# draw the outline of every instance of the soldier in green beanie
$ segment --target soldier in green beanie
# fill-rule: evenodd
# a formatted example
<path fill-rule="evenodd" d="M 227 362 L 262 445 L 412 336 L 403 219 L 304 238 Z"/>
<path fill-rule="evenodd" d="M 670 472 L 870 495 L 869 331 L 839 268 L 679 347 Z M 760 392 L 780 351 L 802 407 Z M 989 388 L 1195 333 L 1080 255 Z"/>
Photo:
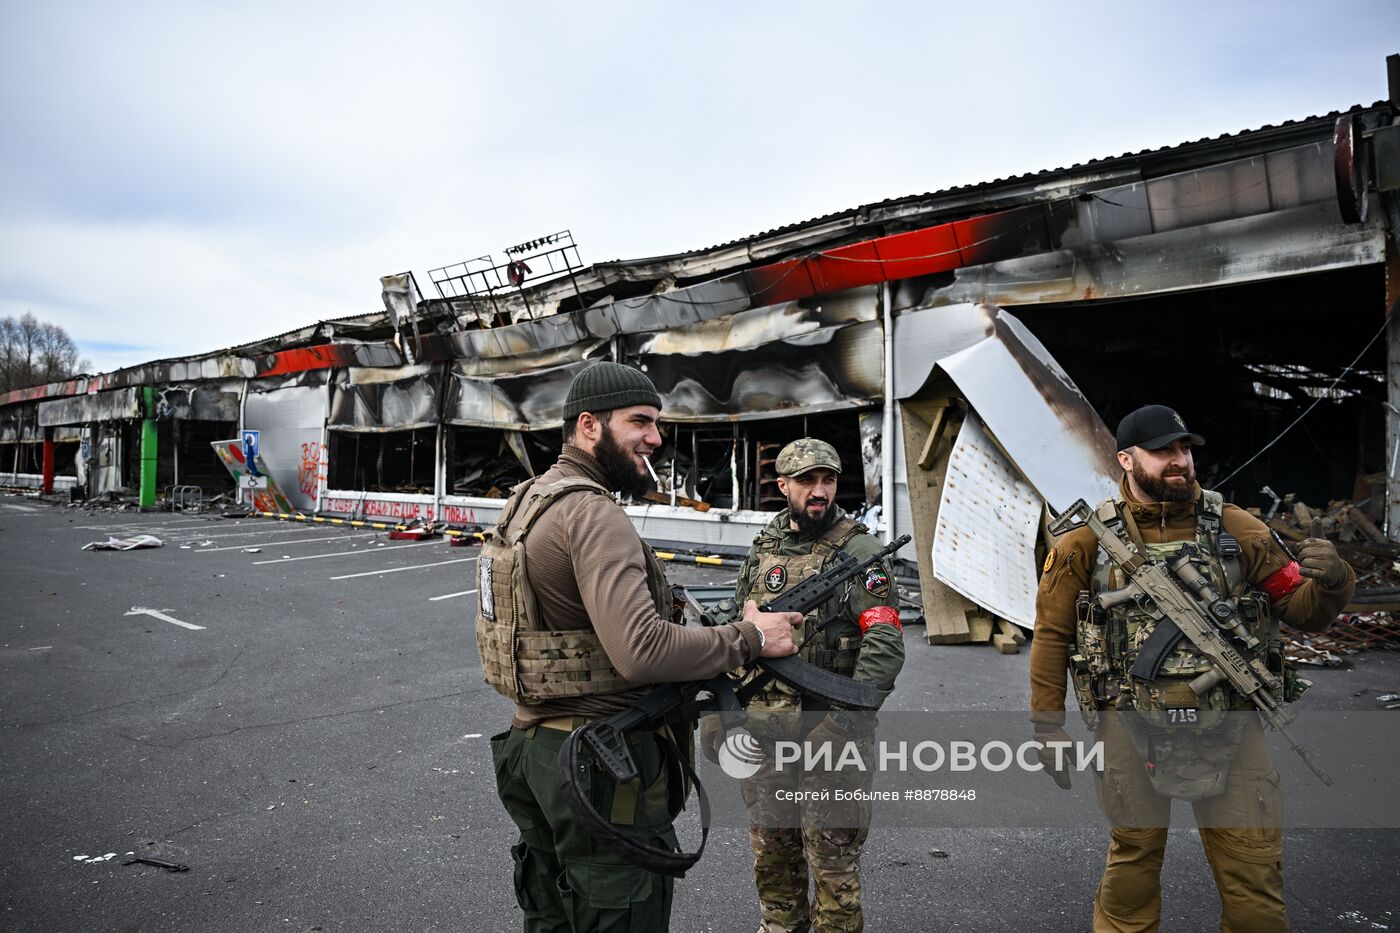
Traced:
<path fill-rule="evenodd" d="M 564 404 L 563 451 L 547 472 L 514 488 L 479 559 L 479 605 L 475 631 L 487 682 L 517 703 L 511 728 L 491 739 L 498 793 L 521 834 L 513 850 L 515 890 L 527 933 L 667 929 L 674 880 L 630 864 L 589 834 L 565 803 L 556 774 L 559 749 L 572 729 L 630 706 L 655 683 L 711 677 L 757 659 L 794 654 L 792 626 L 802 620 L 797 613 L 761 613 L 751 601 L 738 624 L 690 629 L 682 624 L 660 564 L 613 496 L 619 491 L 641 496 L 651 485 L 646 459 L 661 445 L 658 422 L 662 400 L 650 380 L 636 368 L 603 361 L 582 370 L 572 382 Z M 578 783 L 615 825 L 650 845 L 679 849 L 672 822 L 684 799 L 683 781 L 667 767 L 662 734 L 655 730 L 636 733 L 628 740 L 641 777 L 625 784 L 614 783 L 604 768 L 588 757 Z M 671 737 L 687 752 L 694 747 L 688 728 Z"/>

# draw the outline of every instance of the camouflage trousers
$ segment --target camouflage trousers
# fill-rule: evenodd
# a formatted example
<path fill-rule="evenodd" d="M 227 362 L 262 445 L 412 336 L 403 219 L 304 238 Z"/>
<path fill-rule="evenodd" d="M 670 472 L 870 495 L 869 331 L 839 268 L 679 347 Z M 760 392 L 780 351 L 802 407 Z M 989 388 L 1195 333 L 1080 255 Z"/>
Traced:
<path fill-rule="evenodd" d="M 568 733 L 542 727 L 526 730 L 515 728 L 491 738 L 498 794 L 521 835 L 511 850 L 514 886 L 526 933 L 651 933 L 668 929 L 674 881 L 626 862 L 589 833 L 565 802 L 557 777 L 558 754 Z M 629 737 L 629 746 L 641 778 L 626 785 L 617 785 L 586 751 L 580 755 L 583 767 L 578 784 L 598 811 L 609 816 L 610 821 L 649 845 L 675 849 L 678 845 L 670 814 L 679 807 L 679 787 L 666 765 L 667 760 L 653 732 L 642 732 Z"/>
<path fill-rule="evenodd" d="M 759 933 L 859 933 L 864 929 L 861 903 L 860 852 L 869 832 L 871 806 L 868 800 L 836 801 L 836 790 L 870 790 L 874 771 L 804 770 L 798 761 L 776 770 L 770 755 L 757 775 L 742 781 L 742 792 L 748 810 L 750 843 L 754 854 L 755 884 L 761 911 Z M 855 740 L 866 763 L 873 759 L 873 741 L 868 736 Z M 809 897 L 809 881 L 815 887 L 815 898 Z"/>
<path fill-rule="evenodd" d="M 1191 802 L 1201 840 L 1218 889 L 1221 906 L 1221 929 L 1233 933 L 1286 933 L 1289 929 L 1283 893 L 1282 844 L 1282 795 L 1261 725 L 1251 717 L 1237 756 L 1230 764 L 1223 793 Z M 1111 838 L 1104 873 L 1094 901 L 1093 933 L 1155 933 L 1159 927 L 1162 903 L 1160 878 L 1168 836 L 1171 801 L 1157 794 L 1141 760 L 1116 716 L 1109 716 L 1098 734 L 1105 744 L 1105 770 L 1096 780 L 1097 801 L 1111 823 Z"/>

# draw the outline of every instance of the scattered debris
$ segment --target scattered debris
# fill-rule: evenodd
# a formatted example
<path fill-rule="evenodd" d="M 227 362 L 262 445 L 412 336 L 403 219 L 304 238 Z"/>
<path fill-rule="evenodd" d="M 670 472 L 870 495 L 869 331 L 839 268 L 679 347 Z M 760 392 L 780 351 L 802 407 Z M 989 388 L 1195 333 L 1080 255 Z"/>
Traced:
<path fill-rule="evenodd" d="M 189 871 L 189 866 L 159 859 L 138 856 L 134 856 L 124 860 L 122 863 L 125 867 L 134 864 L 144 864 L 165 869 L 170 872 L 184 872 Z"/>
<path fill-rule="evenodd" d="M 162 547 L 164 543 L 153 535 L 136 535 L 129 538 L 123 538 L 109 537 L 105 542 L 92 542 L 83 546 L 82 550 L 129 550 Z"/>
<path fill-rule="evenodd" d="M 432 538 L 441 537 L 442 533 L 434 524 L 426 523 L 421 519 L 415 518 L 404 527 L 388 531 L 388 540 L 401 540 L 420 541 Z"/>
<path fill-rule="evenodd" d="M 1320 633 L 1305 633 L 1284 627 L 1285 655 L 1294 663 L 1321 666 L 1343 665 L 1345 655 L 1382 648 L 1400 649 L 1400 626 L 1394 614 L 1400 612 L 1400 546 L 1387 540 L 1376 523 L 1378 500 L 1373 497 L 1357 502 L 1335 499 L 1325 508 L 1316 508 L 1301 501 L 1292 493 L 1280 497 L 1267 487 L 1265 493 L 1273 502 L 1267 512 L 1250 508 L 1290 548 L 1315 535 L 1333 542 L 1344 559 L 1355 569 L 1358 584 L 1350 602 L 1331 627 Z"/>

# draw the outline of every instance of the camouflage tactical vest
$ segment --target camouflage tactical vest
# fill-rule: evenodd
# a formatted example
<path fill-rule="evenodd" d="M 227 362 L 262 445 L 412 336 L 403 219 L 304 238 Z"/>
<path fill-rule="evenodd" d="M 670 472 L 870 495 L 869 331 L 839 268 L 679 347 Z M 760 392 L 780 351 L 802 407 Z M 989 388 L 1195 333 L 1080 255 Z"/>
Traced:
<path fill-rule="evenodd" d="M 748 597 L 761 605 L 777 597 L 802 581 L 820 572 L 857 535 L 869 532 L 866 525 L 844 516 L 814 542 L 809 554 L 791 556 L 780 554 L 782 540 L 780 536 L 761 533 L 752 548 L 758 559 L 754 578 Z M 803 631 L 793 632 L 801 647 L 799 656 L 818 667 L 848 677 L 854 673 L 861 640 L 859 635 L 843 634 L 839 625 L 831 624 L 808 642 L 803 642 Z M 758 695 L 749 709 L 790 710 L 800 709 L 800 692 L 776 679 Z"/>
<path fill-rule="evenodd" d="M 1132 600 L 1104 610 L 1095 597 L 1124 587 L 1127 575 L 1099 548 L 1089 591 L 1082 591 L 1077 602 L 1076 641 L 1070 660 L 1071 681 L 1087 726 L 1096 728 L 1099 710 L 1133 711 L 1138 715 L 1125 719 L 1140 754 L 1154 766 L 1148 770 L 1155 788 L 1164 795 L 1189 800 L 1220 794 L 1245 724 L 1243 716 L 1226 717 L 1226 712 L 1252 710 L 1254 705 L 1224 682 L 1198 697 L 1188 684 L 1199 675 L 1212 670 L 1212 664 L 1184 636 L 1165 660 L 1155 681 L 1134 679 L 1129 673 L 1142 647 L 1159 622 Z M 1279 625 L 1271 613 L 1269 598 L 1244 582 L 1238 559 L 1238 544 L 1221 530 L 1222 496 L 1206 490 L 1197 504 L 1196 543 L 1204 560 L 1203 570 L 1215 590 L 1230 601 L 1260 643 L 1253 653 L 1277 665 L 1281 659 Z M 1149 561 L 1175 557 L 1185 542 L 1143 543 L 1123 502 L 1110 499 L 1098 508 L 1106 524 Z"/>
<path fill-rule="evenodd" d="M 505 696 L 522 705 L 562 697 L 621 692 L 639 686 L 622 678 L 610 661 L 594 628 L 551 630 L 545 624 L 527 573 L 525 539 L 539 517 L 564 495 L 582 490 L 611 497 L 607 488 L 585 478 L 567 478 L 544 486 L 531 479 L 513 491 L 503 510 L 496 528 L 485 537 L 478 562 L 479 584 L 475 635 L 486 682 Z M 674 621 L 674 603 L 661 563 L 643 542 L 648 588 L 660 616 Z"/>

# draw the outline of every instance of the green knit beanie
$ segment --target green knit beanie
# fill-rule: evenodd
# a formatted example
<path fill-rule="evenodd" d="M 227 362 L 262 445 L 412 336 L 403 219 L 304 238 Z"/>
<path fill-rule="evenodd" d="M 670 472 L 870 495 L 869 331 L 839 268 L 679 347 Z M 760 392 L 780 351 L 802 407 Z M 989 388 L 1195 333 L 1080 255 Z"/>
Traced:
<path fill-rule="evenodd" d="M 563 418 L 572 421 L 585 411 L 596 413 L 637 405 L 648 405 L 661 409 L 661 399 L 650 379 L 640 371 L 630 366 L 608 361 L 600 361 L 581 371 L 571 383 L 565 400 Z"/>

